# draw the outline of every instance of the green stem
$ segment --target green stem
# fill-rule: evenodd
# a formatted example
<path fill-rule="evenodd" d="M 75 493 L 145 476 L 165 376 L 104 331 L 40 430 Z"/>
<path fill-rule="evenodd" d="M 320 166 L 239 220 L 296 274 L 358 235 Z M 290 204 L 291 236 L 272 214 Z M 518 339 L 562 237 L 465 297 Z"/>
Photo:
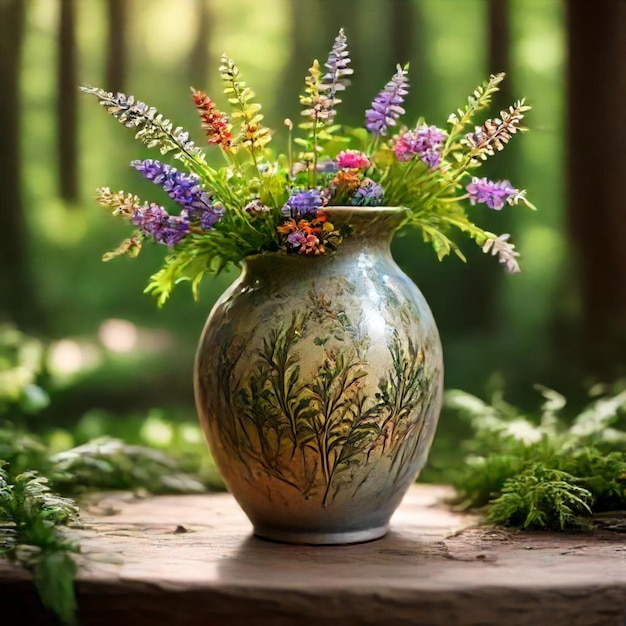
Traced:
<path fill-rule="evenodd" d="M 312 143 L 312 151 L 313 155 L 312 160 L 312 167 L 309 167 L 308 176 L 309 183 L 308 184 L 309 189 L 316 187 L 317 177 L 317 148 L 318 146 L 317 141 L 318 119 L 316 114 L 313 121 L 313 125 L 311 133 Z"/>

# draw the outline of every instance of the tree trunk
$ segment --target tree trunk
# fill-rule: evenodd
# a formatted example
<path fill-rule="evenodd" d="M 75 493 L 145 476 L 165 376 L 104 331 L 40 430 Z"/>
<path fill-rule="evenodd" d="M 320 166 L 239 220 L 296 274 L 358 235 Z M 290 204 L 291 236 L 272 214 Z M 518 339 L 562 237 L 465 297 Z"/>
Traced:
<path fill-rule="evenodd" d="M 127 49 L 127 33 L 128 7 L 130 0 L 107 0 L 108 29 L 107 34 L 106 73 L 104 84 L 106 89 L 113 92 L 125 92 L 126 83 L 128 58 Z"/>
<path fill-rule="evenodd" d="M 410 61 L 414 65 L 412 58 L 416 32 L 416 24 L 418 9 L 416 2 L 413 0 L 390 0 L 389 7 L 389 24 L 391 61 L 394 65 L 398 63 L 404 65 Z M 419 68 L 412 67 L 411 75 L 419 76 Z M 415 59 L 419 62 L 423 59 Z"/>
<path fill-rule="evenodd" d="M 487 69 L 489 74 L 503 72 L 509 74 L 510 68 L 510 13 L 508 0 L 488 0 L 488 42 Z M 500 86 L 500 90 L 494 99 L 497 107 L 502 108 L 510 104 L 512 89 L 509 75 Z"/>
<path fill-rule="evenodd" d="M 410 95 L 406 103 L 407 109 L 406 123 L 410 126 L 419 116 L 423 116 L 427 119 L 432 119 L 434 113 L 441 114 L 438 90 L 434 88 L 435 83 L 429 60 L 431 56 L 428 49 L 423 5 L 417 0 L 391 0 L 388 28 L 388 35 L 390 43 L 390 53 L 385 60 L 386 71 L 389 76 L 397 64 L 410 63 L 409 79 L 411 86 Z"/>
<path fill-rule="evenodd" d="M 3 178 L 0 205 L 0 230 L 2 237 L 0 248 L 0 319 L 6 318 L 23 328 L 32 330 L 38 326 L 38 310 L 35 304 L 35 291 L 29 260 L 26 225 L 21 188 L 20 128 L 21 120 L 19 78 L 25 15 L 25 4 L 23 0 L 0 0 L 0 95 L 0 169 Z"/>
<path fill-rule="evenodd" d="M 191 83 L 194 87 L 207 91 L 209 88 L 208 82 L 209 68 L 209 61 L 208 42 L 210 38 L 211 30 L 211 20 L 210 7 L 207 0 L 196 0 L 195 9 L 195 19 L 197 23 L 197 34 L 190 55 L 189 64 L 189 68 Z"/>
<path fill-rule="evenodd" d="M 68 203 L 75 203 L 78 198 L 77 151 L 77 109 L 78 83 L 76 67 L 75 20 L 75 0 L 60 0 L 58 40 L 57 75 L 58 84 L 57 101 L 57 120 L 58 174 L 59 196 Z"/>
<path fill-rule="evenodd" d="M 626 346 L 626 213 L 624 207 L 623 181 L 626 170 L 626 97 L 626 4 L 613 0 L 571 0 L 567 5 L 569 55 L 567 100 L 569 104 L 567 157 L 569 225 L 574 253 L 572 265 L 576 266 L 582 307 L 581 338 L 585 369 L 604 379 L 624 373 Z"/>

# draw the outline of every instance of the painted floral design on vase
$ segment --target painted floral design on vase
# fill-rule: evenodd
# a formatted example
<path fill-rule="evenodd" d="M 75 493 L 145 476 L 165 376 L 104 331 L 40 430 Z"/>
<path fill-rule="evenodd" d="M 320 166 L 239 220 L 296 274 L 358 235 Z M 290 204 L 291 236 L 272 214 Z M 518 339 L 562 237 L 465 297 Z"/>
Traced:
<path fill-rule="evenodd" d="M 270 253 L 247 258 L 241 276 L 214 305 L 203 332 L 196 357 L 195 386 L 197 409 L 214 458 L 224 480 L 261 537 L 287 542 L 318 544 L 350 543 L 376 539 L 387 532 L 391 515 L 425 463 L 440 411 L 443 373 L 442 354 L 438 332 L 430 310 L 420 291 L 394 262 L 390 252 L 391 237 L 404 218 L 404 210 L 386 207 L 327 207 L 326 212 L 333 225 L 351 233 L 333 254 L 313 257 Z"/>

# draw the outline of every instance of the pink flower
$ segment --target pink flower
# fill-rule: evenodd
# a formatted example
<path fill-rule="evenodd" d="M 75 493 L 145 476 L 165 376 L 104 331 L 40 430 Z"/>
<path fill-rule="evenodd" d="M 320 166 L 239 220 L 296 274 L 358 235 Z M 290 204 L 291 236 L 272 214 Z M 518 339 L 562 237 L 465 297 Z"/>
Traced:
<path fill-rule="evenodd" d="M 340 168 L 355 169 L 365 169 L 370 166 L 370 161 L 364 153 L 356 150 L 347 150 L 339 153 L 336 158 L 337 163 Z"/>
<path fill-rule="evenodd" d="M 400 135 L 394 138 L 395 142 L 393 148 L 399 161 L 410 161 L 416 153 L 422 161 L 427 164 L 429 168 L 434 168 L 438 166 L 442 157 L 441 153 L 446 136 L 446 132 L 434 126 L 420 125 L 416 129 L 407 131 Z"/>

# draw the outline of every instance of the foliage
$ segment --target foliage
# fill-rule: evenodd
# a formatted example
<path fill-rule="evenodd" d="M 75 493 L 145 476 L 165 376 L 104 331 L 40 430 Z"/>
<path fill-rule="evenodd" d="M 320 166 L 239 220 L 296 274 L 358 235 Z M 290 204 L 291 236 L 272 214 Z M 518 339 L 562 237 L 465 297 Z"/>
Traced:
<path fill-rule="evenodd" d="M 178 463 L 160 452 L 110 438 L 100 438 L 54 455 L 43 437 L 6 423 L 0 425 L 0 555 L 18 562 L 32 570 L 35 584 L 44 605 L 52 609 L 64 624 L 74 623 L 76 605 L 72 583 L 77 569 L 72 555 L 79 551 L 78 543 L 66 537 L 64 526 L 78 522 L 78 506 L 67 494 L 79 494 L 90 489 L 144 489 L 154 493 L 171 492 L 204 492 L 205 486 L 193 477 L 180 471 Z M 16 414 L 16 408 L 31 411 L 45 407 L 46 401 L 33 402 L 28 395 L 47 400 L 47 393 L 38 384 L 42 367 L 43 345 L 8 326 L 0 331 L 0 357 L 5 367 L 0 373 L 0 416 Z"/>
<path fill-rule="evenodd" d="M 10 425 L 5 425 L 0 431 L 0 459 L 3 466 L 0 470 L 0 554 L 19 562 L 33 571 L 35 582 L 43 603 L 55 611 L 64 623 L 72 623 L 75 607 L 73 580 L 77 568 L 71 555 L 79 550 L 78 542 L 67 540 L 62 527 L 78 520 L 78 508 L 76 503 L 64 495 L 79 495 L 89 490 L 126 489 L 143 489 L 153 493 L 196 493 L 206 490 L 205 486 L 195 478 L 180 471 L 178 462 L 155 450 L 140 446 L 130 445 L 111 438 L 100 438 L 63 452 L 52 454 L 42 437 L 22 431 Z"/>
<path fill-rule="evenodd" d="M 4 466 L 0 471 L 0 554 L 20 562 L 33 570 L 35 583 L 43 603 L 56 612 L 64 624 L 74 624 L 76 605 L 73 588 L 73 579 L 77 569 L 71 554 L 78 551 L 78 545 L 65 536 L 61 527 L 77 520 L 78 508 L 73 501 L 59 496 L 50 489 L 46 478 L 33 471 L 12 476 Z"/>
<path fill-rule="evenodd" d="M 128 489 L 144 489 L 152 493 L 196 493 L 205 491 L 205 486 L 194 478 L 179 471 L 177 462 L 160 452 L 140 446 L 128 445 L 119 440 L 103 437 L 66 451 L 51 456 L 53 483 L 63 493 L 79 493 L 87 490 Z"/>
<path fill-rule="evenodd" d="M 468 507 L 486 507 L 488 518 L 493 522 L 526 528 L 585 529 L 592 526 L 592 513 L 626 508 L 626 391 L 597 398 L 568 425 L 561 414 L 566 404 L 565 398 L 552 390 L 541 388 L 545 399 L 539 419 L 527 417 L 497 396 L 491 405 L 459 390 L 447 393 L 447 405 L 457 409 L 470 420 L 474 434 L 464 445 L 468 455 L 453 481 L 459 495 L 459 502 Z"/>
<path fill-rule="evenodd" d="M 592 513 L 590 506 L 594 500 L 590 491 L 576 484 L 578 481 L 576 477 L 563 471 L 548 469 L 541 463 L 537 463 L 520 473 L 507 479 L 502 488 L 502 494 L 491 503 L 488 518 L 495 523 L 516 525 L 526 528 L 557 528 L 564 529 L 568 527 L 586 528 L 590 525 L 588 518 Z"/>
<path fill-rule="evenodd" d="M 425 241 L 432 243 L 439 260 L 452 252 L 464 260 L 461 250 L 449 235 L 451 228 L 462 231 L 512 271 L 519 271 L 518 256 L 508 234 L 496 235 L 477 226 L 461 205 L 463 199 L 498 211 L 506 204 L 528 203 L 524 193 L 505 181 L 494 182 L 471 174 L 487 158 L 502 150 L 516 132 L 526 130 L 520 125 L 528 106 L 520 100 L 494 118 L 475 126 L 475 115 L 488 107 L 504 76 L 497 74 L 475 89 L 465 106 L 449 117 L 449 131 L 427 125 L 421 117 L 412 129 L 402 125 L 394 135 L 390 135 L 404 111 L 402 106 L 409 89 L 407 67 L 400 66 L 366 113 L 365 129 L 348 129 L 335 124 L 339 93 L 345 89 L 352 72 L 346 37 L 342 28 L 336 38 L 323 69 L 317 60 L 311 66 L 300 101 L 305 119 L 299 126 L 305 137 L 292 138 L 293 122 L 284 120 L 290 132 L 287 153 L 275 155 L 268 147 L 273 135 L 262 123 L 261 107 L 233 60 L 224 54 L 219 68 L 231 114 L 222 113 L 205 93 L 191 89 L 208 145 L 219 147 L 228 164 L 218 169 L 211 167 L 188 133 L 167 119 L 153 107 L 124 94 L 84 86 L 122 125 L 134 129 L 138 140 L 182 162 L 188 173 L 180 172 L 168 164 L 150 160 L 132 163 L 147 179 L 159 184 L 172 200 L 178 214 L 156 203 L 142 203 L 136 195 L 101 188 L 97 200 L 134 224 L 136 231 L 115 250 L 105 255 L 105 261 L 121 254 L 136 256 L 147 239 L 170 247 L 163 269 L 153 276 L 146 290 L 164 303 L 177 283 L 191 280 L 194 294 L 204 274 L 218 272 L 252 254 L 281 251 L 315 256 L 334 251 L 348 232 L 339 232 L 327 218 L 324 206 L 403 206 L 406 210 L 406 224 L 420 228 Z M 303 149 L 294 157 L 293 142 Z"/>
<path fill-rule="evenodd" d="M 33 413 L 46 407 L 49 402 L 49 398 L 41 383 L 44 376 L 43 365 L 44 347 L 39 341 L 32 337 L 28 337 L 11 325 L 0 324 L 0 415 L 8 412 Z"/>

